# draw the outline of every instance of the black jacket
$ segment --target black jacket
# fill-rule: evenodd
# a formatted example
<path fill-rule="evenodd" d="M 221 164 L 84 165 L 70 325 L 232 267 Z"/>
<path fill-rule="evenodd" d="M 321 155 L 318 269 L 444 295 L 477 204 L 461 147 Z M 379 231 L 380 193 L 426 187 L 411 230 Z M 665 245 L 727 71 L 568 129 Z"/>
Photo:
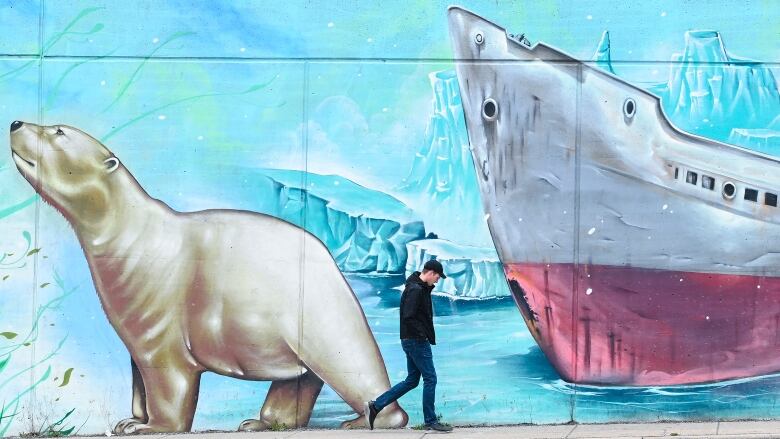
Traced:
<path fill-rule="evenodd" d="M 400 339 L 420 338 L 427 339 L 432 345 L 436 345 L 432 309 L 431 292 L 434 287 L 428 285 L 420 279 L 420 272 L 415 272 L 407 278 L 404 290 L 402 294 L 400 306 Z"/>

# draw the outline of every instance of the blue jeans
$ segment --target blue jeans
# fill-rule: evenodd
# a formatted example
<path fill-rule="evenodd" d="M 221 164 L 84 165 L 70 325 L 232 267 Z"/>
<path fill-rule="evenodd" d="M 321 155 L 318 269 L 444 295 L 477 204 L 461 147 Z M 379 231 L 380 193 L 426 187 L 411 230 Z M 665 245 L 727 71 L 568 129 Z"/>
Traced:
<path fill-rule="evenodd" d="M 437 421 L 435 410 L 435 389 L 437 378 L 433 362 L 430 342 L 424 339 L 402 339 L 401 344 L 406 355 L 408 375 L 405 380 L 397 384 L 380 396 L 374 402 L 374 407 L 378 411 L 395 401 L 417 386 L 422 375 L 423 381 L 423 411 L 425 424 L 431 424 Z"/>

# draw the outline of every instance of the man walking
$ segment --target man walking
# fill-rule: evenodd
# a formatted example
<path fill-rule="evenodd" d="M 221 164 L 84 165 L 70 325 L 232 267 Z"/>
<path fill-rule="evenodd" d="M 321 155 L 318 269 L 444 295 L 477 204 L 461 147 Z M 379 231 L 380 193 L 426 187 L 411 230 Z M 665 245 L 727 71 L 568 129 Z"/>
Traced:
<path fill-rule="evenodd" d="M 381 410 L 417 386 L 422 375 L 423 381 L 423 410 L 426 429 L 444 432 L 452 431 L 452 427 L 440 424 L 435 413 L 435 388 L 437 379 L 432 357 L 431 346 L 436 344 L 433 320 L 431 293 L 437 281 L 446 277 L 441 263 L 435 260 L 429 260 L 424 265 L 422 272 L 415 272 L 407 278 L 400 305 L 400 335 L 402 347 L 406 355 L 408 375 L 406 379 L 372 401 L 366 402 L 364 413 L 369 429 L 373 429 L 375 418 Z"/>

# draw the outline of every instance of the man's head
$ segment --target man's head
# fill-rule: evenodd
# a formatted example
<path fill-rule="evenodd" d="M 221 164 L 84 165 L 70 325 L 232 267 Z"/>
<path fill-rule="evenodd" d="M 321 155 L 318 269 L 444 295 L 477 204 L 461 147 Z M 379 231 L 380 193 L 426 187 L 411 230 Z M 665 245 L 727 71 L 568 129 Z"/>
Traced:
<path fill-rule="evenodd" d="M 446 278 L 446 276 L 443 271 L 443 268 L 441 263 L 433 259 L 428 261 L 424 264 L 422 272 L 420 276 L 421 280 L 431 286 L 435 285 L 438 280 Z"/>

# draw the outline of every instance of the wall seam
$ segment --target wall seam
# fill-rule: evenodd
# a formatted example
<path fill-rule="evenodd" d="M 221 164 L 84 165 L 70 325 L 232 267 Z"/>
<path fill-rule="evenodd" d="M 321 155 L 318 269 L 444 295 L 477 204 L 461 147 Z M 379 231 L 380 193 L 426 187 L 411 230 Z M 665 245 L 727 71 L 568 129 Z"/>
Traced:
<path fill-rule="evenodd" d="M 38 66 L 38 82 L 37 113 L 38 125 L 42 124 L 43 118 L 43 71 L 44 49 L 43 37 L 44 31 L 44 22 L 45 0 L 41 0 L 39 12 L 38 35 L 38 51 L 36 59 Z M 35 423 L 36 389 L 35 369 L 36 355 L 36 344 L 34 339 L 30 345 L 30 393 L 28 402 L 29 432 L 36 432 Z M 32 269 L 33 273 L 31 301 L 31 327 L 36 324 L 36 310 L 38 301 L 37 294 L 39 253 L 34 253 L 33 258 Z M 40 214 L 41 200 L 38 196 L 35 203 L 34 214 L 33 248 L 39 248 L 40 244 L 39 238 L 40 228 Z M 42 144 L 39 138 L 37 145 L 39 156 L 42 149 Z M 36 172 L 40 182 L 40 169 L 36 167 Z"/>
<path fill-rule="evenodd" d="M 298 344 L 297 350 L 299 358 L 299 363 L 300 367 L 299 372 L 303 372 L 303 367 L 300 359 L 304 326 L 304 312 L 306 265 L 306 239 L 307 235 L 306 226 L 306 215 L 308 203 L 308 196 L 305 190 L 307 186 L 308 158 L 308 105 L 309 71 L 310 66 L 309 61 L 304 61 L 303 68 L 302 123 L 302 133 L 301 137 L 302 141 L 302 149 L 303 171 L 301 174 L 301 182 L 304 189 L 301 193 L 303 204 L 301 219 L 302 223 L 301 240 L 301 249 L 299 266 L 300 270 L 299 311 Z M 300 415 L 301 405 L 300 394 L 300 386 L 301 374 L 297 380 L 296 421 Z"/>
<path fill-rule="evenodd" d="M 91 60 L 99 56 L 101 59 L 115 61 L 131 61 L 144 60 L 148 62 L 162 62 L 181 61 L 185 62 L 198 61 L 229 62 L 241 62 L 252 61 L 297 64 L 302 62 L 353 63 L 357 62 L 380 63 L 443 63 L 447 64 L 459 62 L 464 63 L 475 63 L 474 59 L 448 58 L 413 58 L 409 57 L 387 58 L 353 57 L 316 57 L 312 58 L 296 57 L 277 58 L 273 57 L 240 57 L 218 56 L 155 56 L 151 58 L 145 56 L 127 55 L 117 55 L 103 56 L 91 54 L 89 55 L 49 55 L 45 57 L 51 60 Z M 651 61 L 646 60 L 612 60 L 610 64 L 615 65 L 687 65 L 691 62 L 680 61 L 662 60 Z M 754 63 L 741 63 L 737 61 L 720 62 L 706 61 L 697 61 L 697 66 L 748 67 Z M 590 59 L 583 59 L 573 58 L 569 60 L 542 60 L 546 63 L 553 64 L 570 64 L 574 61 L 594 66 L 597 62 Z M 40 54 L 0 53 L 0 58 L 21 59 L 37 59 Z M 514 59 L 494 59 L 478 61 L 482 64 L 525 62 Z M 756 63 L 768 66 L 780 66 L 780 61 L 768 60 Z"/>
<path fill-rule="evenodd" d="M 577 64 L 577 85 L 575 102 L 576 110 L 575 146 L 574 205 L 574 234 L 572 296 L 572 336 L 574 344 L 573 355 L 573 369 L 575 381 L 578 377 L 579 347 L 578 333 L 579 311 L 578 299 L 579 289 L 580 224 L 580 197 L 581 133 L 581 96 L 583 76 L 582 64 Z M 576 422 L 575 417 L 577 393 L 577 388 L 575 385 L 572 397 L 572 402 L 570 416 L 572 422 Z"/>

